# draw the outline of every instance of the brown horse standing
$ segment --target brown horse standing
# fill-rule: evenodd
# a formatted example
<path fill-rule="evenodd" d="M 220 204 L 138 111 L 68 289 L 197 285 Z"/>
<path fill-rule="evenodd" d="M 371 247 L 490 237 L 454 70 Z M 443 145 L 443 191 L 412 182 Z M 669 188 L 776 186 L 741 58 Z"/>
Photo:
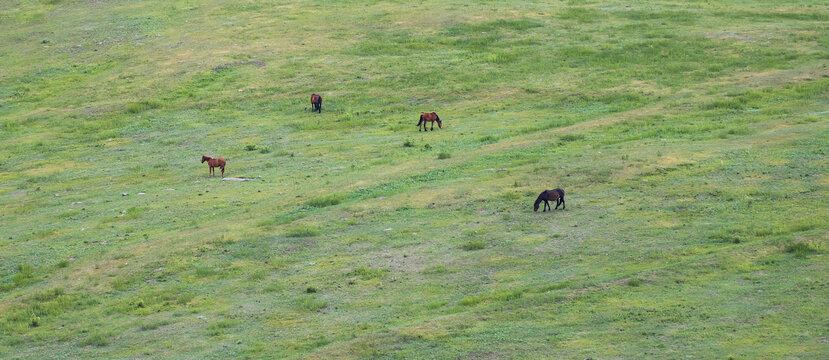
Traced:
<path fill-rule="evenodd" d="M 321 113 L 321 107 L 322 99 L 320 95 L 316 94 L 312 94 L 311 96 L 312 112 L 314 111 L 318 111 L 318 113 Z"/>
<path fill-rule="evenodd" d="M 541 202 L 544 201 L 545 205 L 543 212 L 546 212 L 549 207 L 551 211 L 553 210 L 547 201 L 557 201 L 557 205 L 555 209 L 559 208 L 559 205 L 563 205 L 562 209 L 566 209 L 566 205 L 564 199 L 564 190 L 560 188 L 557 188 L 553 190 L 546 190 L 541 193 L 536 200 L 534 204 L 534 211 L 538 212 L 537 211 Z"/>
<path fill-rule="evenodd" d="M 419 131 L 421 131 L 421 124 L 424 131 L 430 131 L 426 129 L 426 122 L 432 122 L 430 130 L 433 130 L 434 122 L 437 122 L 439 126 L 439 129 L 442 129 L 442 123 L 440 119 L 436 113 L 432 112 L 433 113 L 421 113 L 420 120 L 418 124 Z"/>
<path fill-rule="evenodd" d="M 213 158 L 203 155 L 201 161 L 201 163 L 207 162 L 209 166 L 209 172 L 211 176 L 216 174 L 215 173 L 214 167 L 220 167 L 221 171 L 222 178 L 225 170 L 226 162 L 224 158 Z"/>

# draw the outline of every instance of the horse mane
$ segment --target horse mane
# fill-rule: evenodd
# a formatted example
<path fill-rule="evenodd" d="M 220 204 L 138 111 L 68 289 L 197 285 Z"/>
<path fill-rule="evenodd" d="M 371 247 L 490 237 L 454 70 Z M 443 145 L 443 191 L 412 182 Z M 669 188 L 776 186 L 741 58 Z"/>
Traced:
<path fill-rule="evenodd" d="M 537 206 L 542 200 L 543 202 L 542 196 L 548 191 L 544 190 L 546 191 L 541 192 L 537 198 L 534 204 L 534 206 Z"/>

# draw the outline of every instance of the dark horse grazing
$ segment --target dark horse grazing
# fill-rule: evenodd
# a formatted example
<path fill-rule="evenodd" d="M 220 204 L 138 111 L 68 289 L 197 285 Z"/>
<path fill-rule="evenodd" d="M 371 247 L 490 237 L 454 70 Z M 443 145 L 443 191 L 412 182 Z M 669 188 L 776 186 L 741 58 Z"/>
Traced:
<path fill-rule="evenodd" d="M 557 205 L 555 209 L 559 208 L 559 205 L 563 205 L 562 209 L 566 209 L 566 205 L 564 199 L 564 190 L 560 188 L 557 188 L 553 190 L 546 190 L 541 193 L 536 200 L 534 204 L 534 211 L 538 211 L 539 205 L 542 201 L 546 204 L 545 205 L 543 212 L 546 212 L 549 207 L 552 212 L 552 209 L 548 202 L 549 201 L 557 201 Z"/>
<path fill-rule="evenodd" d="M 314 111 L 318 111 L 318 113 L 321 113 L 321 108 L 322 98 L 320 95 L 316 94 L 312 94 L 311 96 L 312 112 Z"/>
<path fill-rule="evenodd" d="M 438 122 L 439 129 L 442 129 L 442 123 L 440 119 L 436 113 L 432 112 L 433 113 L 421 113 L 420 120 L 418 124 L 419 131 L 421 131 L 421 124 L 424 131 L 428 131 L 426 128 L 426 122 L 432 122 L 430 130 L 433 130 L 434 122 Z"/>
<path fill-rule="evenodd" d="M 203 155 L 201 161 L 203 164 L 206 160 L 210 168 L 209 169 L 210 176 L 215 175 L 214 167 L 221 167 L 221 176 L 223 177 L 225 169 L 226 163 L 225 158 L 213 158 Z"/>

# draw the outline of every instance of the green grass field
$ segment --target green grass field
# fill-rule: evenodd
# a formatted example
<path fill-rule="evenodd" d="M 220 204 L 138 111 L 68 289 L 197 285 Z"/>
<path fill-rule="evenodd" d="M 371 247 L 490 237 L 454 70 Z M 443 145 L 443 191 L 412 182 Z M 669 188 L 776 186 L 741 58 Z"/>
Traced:
<path fill-rule="evenodd" d="M 829 5 L 824 1 L 391 1 L 154 1 L 4 0 L 0 12 L 0 358 L 312 358 L 829 359 L 829 156 Z M 567 209 L 534 214 L 531 204 L 542 189 L 565 188 Z M 242 183 L 209 176 L 201 154 L 227 158 L 226 176 L 254 178 Z M 435 110 L 443 121 L 443 130 L 417 132 L 418 114 Z M 310 93 L 323 95 L 322 114 L 310 113 Z"/>

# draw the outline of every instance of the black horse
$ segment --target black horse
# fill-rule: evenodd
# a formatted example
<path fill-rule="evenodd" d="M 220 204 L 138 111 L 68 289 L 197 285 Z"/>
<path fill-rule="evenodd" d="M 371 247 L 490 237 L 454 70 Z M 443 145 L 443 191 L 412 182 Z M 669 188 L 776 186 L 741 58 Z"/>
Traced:
<path fill-rule="evenodd" d="M 546 190 L 541 193 L 536 200 L 534 204 L 534 211 L 537 211 L 539 207 L 539 204 L 543 201 L 545 205 L 543 212 L 546 212 L 548 208 L 552 211 L 553 210 L 548 202 L 553 200 L 557 201 L 556 209 L 558 209 L 559 205 L 562 205 L 562 209 L 566 209 L 566 205 L 564 199 L 565 194 L 563 189 L 557 188 L 553 190 Z"/>

